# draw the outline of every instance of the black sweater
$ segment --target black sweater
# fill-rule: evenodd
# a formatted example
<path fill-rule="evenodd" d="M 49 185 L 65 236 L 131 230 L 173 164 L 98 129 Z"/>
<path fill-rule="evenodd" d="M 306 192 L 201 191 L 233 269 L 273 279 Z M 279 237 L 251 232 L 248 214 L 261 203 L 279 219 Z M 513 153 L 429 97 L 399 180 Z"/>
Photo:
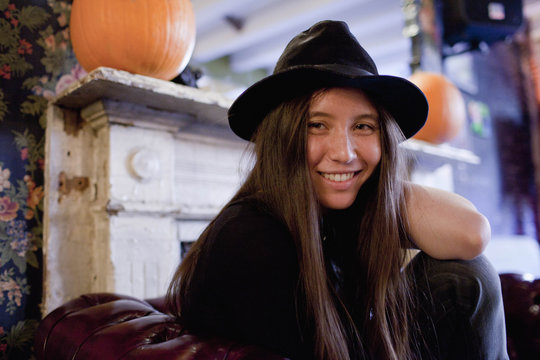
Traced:
<path fill-rule="evenodd" d="M 182 307 L 182 322 L 189 328 L 202 334 L 216 335 L 264 347 L 280 355 L 294 359 L 311 359 L 313 349 L 312 332 L 306 329 L 305 321 L 299 320 L 296 307 L 302 305 L 297 303 L 296 293 L 299 289 L 299 272 L 295 246 L 286 226 L 256 203 L 252 201 L 245 201 L 230 206 L 223 211 L 216 221 L 209 235 L 196 268 L 189 299 Z"/>

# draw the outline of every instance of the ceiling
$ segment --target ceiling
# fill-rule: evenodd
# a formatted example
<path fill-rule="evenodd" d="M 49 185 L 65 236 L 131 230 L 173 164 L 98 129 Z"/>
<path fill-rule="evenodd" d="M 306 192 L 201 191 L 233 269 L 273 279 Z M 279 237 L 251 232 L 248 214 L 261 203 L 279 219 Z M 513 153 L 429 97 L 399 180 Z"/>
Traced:
<path fill-rule="evenodd" d="M 272 69 L 279 56 L 290 39 L 316 22 L 325 19 L 343 20 L 348 23 L 351 30 L 374 59 L 380 68 L 397 66 L 396 57 L 404 60 L 405 66 L 409 50 L 409 40 L 402 36 L 403 16 L 399 0 L 219 0 L 192 0 L 197 22 L 197 40 L 193 56 L 195 62 L 205 62 L 229 55 L 232 72 L 245 72 L 260 68 Z"/>
<path fill-rule="evenodd" d="M 229 60 L 231 72 L 243 73 L 263 68 L 270 72 L 284 48 L 290 39 L 316 22 L 324 19 L 343 20 L 347 22 L 352 32 L 375 60 L 380 73 L 403 76 L 408 76 L 410 72 L 408 64 L 411 56 L 410 39 L 403 36 L 404 18 L 401 0 L 192 0 L 197 24 L 197 38 L 192 61 L 199 64 L 209 62 L 226 56 Z M 525 16 L 534 20 L 536 37 L 540 40 L 540 0 L 523 0 Z"/>

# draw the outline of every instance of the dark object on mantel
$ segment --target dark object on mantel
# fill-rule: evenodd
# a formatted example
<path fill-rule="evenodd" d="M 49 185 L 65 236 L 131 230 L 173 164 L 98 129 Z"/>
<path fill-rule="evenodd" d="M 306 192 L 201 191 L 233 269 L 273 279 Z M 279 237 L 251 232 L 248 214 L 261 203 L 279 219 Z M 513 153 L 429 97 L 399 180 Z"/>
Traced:
<path fill-rule="evenodd" d="M 192 87 L 197 88 L 198 88 L 197 81 L 198 80 L 202 77 L 202 71 L 199 69 L 193 68 L 189 66 L 185 66 L 187 67 L 177 76 L 171 80 L 174 84 L 175 83 Z"/>
<path fill-rule="evenodd" d="M 175 321 L 173 317 L 164 313 L 164 297 L 145 301 L 127 296 L 101 293 L 84 295 L 68 302 L 46 316 L 39 326 L 35 338 L 36 359 L 72 360 L 95 359 L 105 360 L 128 359 L 192 360 L 196 359 L 233 360 L 285 360 L 280 357 L 254 346 L 214 337 L 205 338 L 191 334 Z M 540 360 L 540 279 L 536 279 L 520 274 L 500 274 L 501 279 L 507 330 L 508 352 L 511 360 Z"/>

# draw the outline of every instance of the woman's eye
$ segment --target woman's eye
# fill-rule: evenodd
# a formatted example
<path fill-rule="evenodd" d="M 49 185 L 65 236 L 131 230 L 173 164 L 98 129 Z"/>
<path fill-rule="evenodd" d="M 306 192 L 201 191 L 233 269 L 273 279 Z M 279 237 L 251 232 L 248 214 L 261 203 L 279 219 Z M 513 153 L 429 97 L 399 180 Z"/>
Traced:
<path fill-rule="evenodd" d="M 320 129 L 324 128 L 324 125 L 322 123 L 316 122 L 311 122 L 309 123 L 308 124 L 308 128 L 311 129 Z"/>
<path fill-rule="evenodd" d="M 376 129 L 376 127 L 374 125 L 365 123 L 361 123 L 356 125 L 355 124 L 355 129 L 359 131 L 364 134 L 368 134 L 373 133 Z"/>

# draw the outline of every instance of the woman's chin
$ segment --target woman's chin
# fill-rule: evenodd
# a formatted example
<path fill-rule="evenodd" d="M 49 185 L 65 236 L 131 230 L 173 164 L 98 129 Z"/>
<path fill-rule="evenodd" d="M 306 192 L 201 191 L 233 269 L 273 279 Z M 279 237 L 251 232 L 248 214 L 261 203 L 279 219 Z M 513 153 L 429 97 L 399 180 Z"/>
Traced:
<path fill-rule="evenodd" d="M 330 210 L 341 210 L 349 208 L 354 203 L 355 197 L 349 196 L 337 196 L 330 198 L 326 198 L 320 199 L 320 202 L 323 207 Z"/>

